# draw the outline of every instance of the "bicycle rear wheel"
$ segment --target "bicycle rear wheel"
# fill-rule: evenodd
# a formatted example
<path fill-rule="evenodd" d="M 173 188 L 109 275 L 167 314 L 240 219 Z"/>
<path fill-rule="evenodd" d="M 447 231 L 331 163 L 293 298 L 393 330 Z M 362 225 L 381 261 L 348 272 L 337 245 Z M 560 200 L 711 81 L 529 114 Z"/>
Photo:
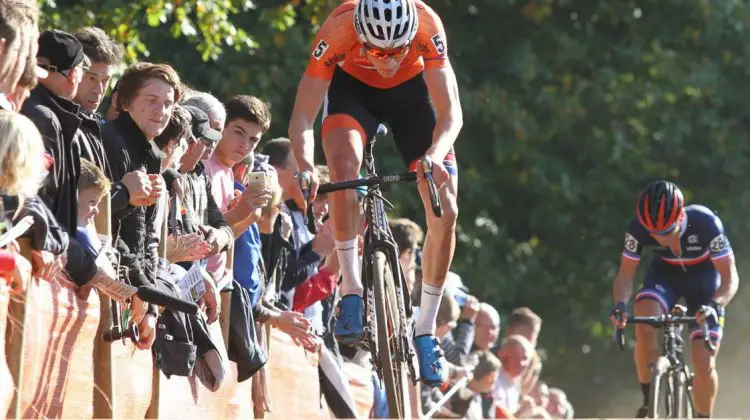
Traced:
<path fill-rule="evenodd" d="M 373 255 L 372 274 L 377 331 L 377 345 L 379 360 L 383 373 L 384 386 L 391 418 L 410 418 L 411 414 L 408 387 L 409 380 L 407 367 L 403 360 L 403 351 L 400 340 L 402 330 L 405 326 L 400 318 L 399 304 L 392 273 L 391 263 L 383 251 L 375 251 Z"/>

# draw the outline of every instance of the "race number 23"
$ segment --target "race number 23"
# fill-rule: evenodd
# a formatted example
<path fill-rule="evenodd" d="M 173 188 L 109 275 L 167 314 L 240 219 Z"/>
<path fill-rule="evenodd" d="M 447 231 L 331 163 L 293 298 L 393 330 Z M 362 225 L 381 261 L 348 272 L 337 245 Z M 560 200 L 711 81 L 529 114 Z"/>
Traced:
<path fill-rule="evenodd" d="M 638 246 L 638 242 L 636 238 L 627 232 L 625 235 L 625 239 L 624 246 L 625 250 L 632 253 L 637 253 Z"/>

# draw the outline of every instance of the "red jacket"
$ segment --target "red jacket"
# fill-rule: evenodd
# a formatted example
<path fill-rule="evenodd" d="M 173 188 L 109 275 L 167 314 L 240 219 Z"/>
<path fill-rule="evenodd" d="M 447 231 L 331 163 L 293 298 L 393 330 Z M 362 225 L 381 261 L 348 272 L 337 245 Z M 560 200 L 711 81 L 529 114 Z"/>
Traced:
<path fill-rule="evenodd" d="M 293 311 L 300 312 L 317 302 L 322 300 L 328 296 L 334 291 L 338 281 L 338 273 L 332 273 L 324 267 L 321 267 L 317 273 L 295 288 L 293 307 Z"/>

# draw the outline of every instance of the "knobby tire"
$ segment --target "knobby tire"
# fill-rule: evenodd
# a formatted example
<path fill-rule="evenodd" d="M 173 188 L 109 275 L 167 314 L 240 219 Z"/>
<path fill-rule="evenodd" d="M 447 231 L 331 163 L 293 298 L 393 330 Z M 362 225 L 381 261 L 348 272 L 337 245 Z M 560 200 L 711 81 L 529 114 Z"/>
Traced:
<path fill-rule="evenodd" d="M 381 251 L 373 252 L 372 275 L 377 329 L 377 345 L 380 364 L 383 370 L 383 376 L 384 386 L 391 418 L 409 418 L 411 413 L 409 400 L 407 367 L 397 356 L 401 352 L 400 335 L 402 324 L 399 315 L 398 302 L 392 274 L 391 266 L 386 254 Z"/>
<path fill-rule="evenodd" d="M 659 408 L 662 404 L 665 409 L 668 407 L 668 399 L 672 399 L 668 389 L 664 393 L 664 398 L 660 398 L 661 385 L 669 388 L 669 376 L 667 375 L 670 364 L 666 357 L 660 356 L 654 364 L 652 370 L 652 375 L 650 383 L 650 392 L 648 418 L 659 418 L 660 413 Z"/>

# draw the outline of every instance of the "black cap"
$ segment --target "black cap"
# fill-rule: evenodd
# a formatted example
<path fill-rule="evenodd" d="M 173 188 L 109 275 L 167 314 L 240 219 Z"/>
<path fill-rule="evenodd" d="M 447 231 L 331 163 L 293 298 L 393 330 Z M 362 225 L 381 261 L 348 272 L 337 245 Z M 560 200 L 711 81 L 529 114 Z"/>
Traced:
<path fill-rule="evenodd" d="M 196 107 L 191 105 L 180 105 L 191 114 L 192 133 L 195 138 L 204 138 L 216 142 L 220 141 L 222 137 L 220 132 L 210 127 L 208 114 Z"/>
<path fill-rule="evenodd" d="M 39 58 L 46 58 L 49 62 L 49 66 L 54 66 L 55 69 L 47 69 L 60 72 L 71 69 L 83 63 L 86 59 L 81 43 L 72 35 L 66 32 L 55 30 L 46 30 L 40 34 L 38 42 L 39 46 L 37 56 Z"/>

